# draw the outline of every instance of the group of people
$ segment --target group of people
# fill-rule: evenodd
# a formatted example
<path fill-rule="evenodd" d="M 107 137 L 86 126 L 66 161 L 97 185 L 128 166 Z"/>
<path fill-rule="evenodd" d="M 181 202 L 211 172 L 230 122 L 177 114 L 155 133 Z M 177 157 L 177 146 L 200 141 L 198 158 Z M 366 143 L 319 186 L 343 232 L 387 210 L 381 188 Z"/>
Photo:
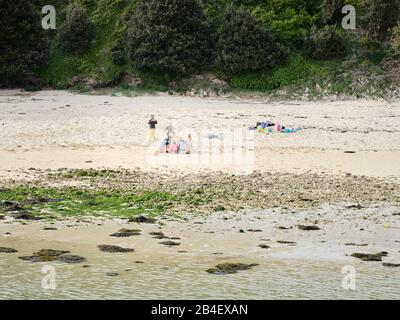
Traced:
<path fill-rule="evenodd" d="M 176 128 L 170 123 L 165 129 L 166 133 L 166 137 L 162 140 L 156 153 L 179 153 L 183 152 L 189 155 L 192 151 L 192 137 L 190 133 L 185 140 L 181 137 L 177 136 L 176 132 Z M 151 115 L 150 119 L 148 122 L 150 132 L 149 133 L 150 140 L 150 144 L 152 144 L 156 141 L 155 134 L 156 126 L 158 123 L 154 115 Z"/>

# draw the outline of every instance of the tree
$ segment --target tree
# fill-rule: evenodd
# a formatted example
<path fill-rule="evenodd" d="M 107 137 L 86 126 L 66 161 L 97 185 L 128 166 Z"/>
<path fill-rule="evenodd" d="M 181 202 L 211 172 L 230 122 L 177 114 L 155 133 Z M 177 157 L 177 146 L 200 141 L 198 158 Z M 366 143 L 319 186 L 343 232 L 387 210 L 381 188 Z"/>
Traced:
<path fill-rule="evenodd" d="M 346 55 L 346 42 L 343 36 L 337 29 L 336 25 L 327 25 L 320 29 L 313 27 L 310 33 L 310 35 L 305 41 L 304 47 L 306 54 L 312 58 L 320 60 L 326 60 L 342 58 Z"/>
<path fill-rule="evenodd" d="M 369 35 L 374 39 L 381 41 L 385 40 L 390 34 L 390 29 L 394 27 L 397 23 L 399 18 L 400 9 L 398 0 L 361 0 L 362 18 L 362 22 Z"/>
<path fill-rule="evenodd" d="M 246 10 L 242 8 L 237 9 L 232 5 L 227 8 L 225 13 L 224 22 L 219 31 L 219 37 L 217 45 L 217 65 L 226 73 L 232 75 L 246 71 L 256 71 L 270 69 L 285 58 L 284 50 L 275 40 L 271 33 L 270 34 L 262 24 L 257 22 L 253 16 Z"/>
<path fill-rule="evenodd" d="M 393 50 L 397 53 L 400 53 L 400 24 L 399 24 L 393 28 L 392 31 L 390 42 L 390 45 Z"/>
<path fill-rule="evenodd" d="M 79 4 L 75 3 L 71 3 L 67 8 L 66 13 L 66 19 L 62 26 L 59 29 L 58 34 L 58 38 L 61 48 L 65 53 L 70 54 L 74 54 L 79 55 L 85 53 L 90 46 L 94 37 L 95 31 L 94 26 L 88 17 L 85 8 Z"/>
<path fill-rule="evenodd" d="M 21 0 L 0 0 L 0 77 L 0 84 L 7 85 L 16 85 L 24 84 L 31 81 L 35 78 L 37 71 L 47 63 L 49 50 L 48 47 L 47 32 L 42 29 L 40 14 L 31 1 Z"/>
<path fill-rule="evenodd" d="M 210 30 L 205 17 L 197 1 L 198 0 L 142 0 L 139 4 L 136 12 L 130 21 L 128 27 L 128 49 L 130 58 L 135 68 L 140 71 L 145 71 L 165 73 L 174 76 L 178 76 L 190 74 L 207 68 L 210 61 L 212 51 L 211 49 Z"/>
<path fill-rule="evenodd" d="M 342 0 L 323 0 L 321 11 L 322 22 L 325 24 L 340 24 L 343 17 L 342 10 L 344 6 L 344 1 Z"/>

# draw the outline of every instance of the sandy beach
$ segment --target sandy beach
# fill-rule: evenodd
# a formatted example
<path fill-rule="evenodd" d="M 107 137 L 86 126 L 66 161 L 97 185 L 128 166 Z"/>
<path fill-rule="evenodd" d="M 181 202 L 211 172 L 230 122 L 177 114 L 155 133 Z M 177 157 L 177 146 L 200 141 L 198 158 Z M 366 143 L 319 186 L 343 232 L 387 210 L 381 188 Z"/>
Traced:
<path fill-rule="evenodd" d="M 297 173 L 308 172 L 324 172 L 332 174 L 350 173 L 360 175 L 383 177 L 400 177 L 400 118 L 400 104 L 372 101 L 300 102 L 273 102 L 258 100 L 199 98 L 168 96 L 146 96 L 133 98 L 123 97 L 78 95 L 62 91 L 44 91 L 32 94 L 15 91 L 0 91 L 0 155 L 2 160 L 0 164 L 0 174 L 4 179 L 19 170 L 32 167 L 44 169 L 73 168 L 107 168 L 146 169 L 163 168 L 164 164 L 149 161 L 147 120 L 150 114 L 155 114 L 159 123 L 157 135 L 160 140 L 165 136 L 164 129 L 169 123 L 173 123 L 179 131 L 195 134 L 194 145 L 199 145 L 202 138 L 209 133 L 217 135 L 225 130 L 254 126 L 256 122 L 267 120 L 305 129 L 295 134 L 269 134 L 255 133 L 254 170 Z M 230 171 L 230 167 L 217 162 L 191 161 L 189 157 L 180 157 L 169 161 L 168 168 L 191 171 L 205 169 Z"/>
<path fill-rule="evenodd" d="M 183 271 L 181 286 L 195 273 L 208 274 L 204 271 L 220 263 L 254 263 L 258 266 L 248 272 L 249 276 L 264 277 L 267 269 L 277 267 L 293 275 L 290 265 L 298 264 L 306 274 L 316 272 L 331 279 L 340 276 L 340 268 L 347 265 L 354 266 L 369 279 L 395 279 L 399 268 L 382 267 L 385 263 L 394 266 L 400 263 L 399 247 L 400 175 L 400 104 L 359 100 L 315 102 L 275 102 L 234 98 L 194 98 L 169 95 L 126 97 L 75 94 L 63 91 L 44 91 L 33 93 L 0 90 L 0 187 L 4 214 L 0 218 L 0 247 L 16 249 L 18 253 L 0 253 L 3 268 L 13 264 L 23 272 L 32 272 L 34 264 L 17 259 L 43 249 L 67 250 L 84 258 L 95 273 L 86 276 L 103 276 L 108 272 L 122 273 L 132 269 L 158 281 L 156 270 L 176 270 L 167 277 L 177 277 L 176 268 Z M 302 130 L 294 133 L 252 132 L 249 136 L 251 157 L 240 164 L 224 161 L 212 152 L 221 150 L 218 141 L 231 130 L 239 129 L 247 135 L 251 126 L 265 119 Z M 159 142 L 165 136 L 164 128 L 172 122 L 180 132 L 194 134 L 194 150 L 192 154 L 154 154 Z M 136 250 L 131 254 L 116 254 L 117 264 L 98 250 L 100 244 L 116 245 Z M 149 146 L 147 122 L 150 114 L 155 114 L 158 121 L 157 146 Z M 150 224 L 129 222 L 128 217 L 139 210 L 154 216 L 157 222 Z M 239 297 L 245 297 L 251 292 L 257 297 L 266 297 L 262 288 L 248 288 L 244 277 Z M 350 255 L 354 253 L 373 254 L 387 252 L 378 262 L 364 261 Z M 119 229 L 140 229 L 140 235 L 125 238 L 109 237 Z M 154 236 L 154 232 L 162 232 L 166 238 L 179 244 L 164 246 Z M 209 140 L 218 147 L 207 149 L 206 157 L 201 157 L 199 145 Z M 367 286 L 353 297 L 365 298 L 374 290 Z M 20 218 L 29 210 L 41 220 Z M 165 288 L 154 294 L 147 291 L 148 296 L 164 298 Z M 389 290 L 381 296 L 398 299 L 398 294 Z M 104 207 L 103 197 L 110 197 L 114 207 Z M 11 281 L 13 274 L 2 272 L 3 281 Z M 57 298 L 67 297 L 75 293 L 66 289 Z M 47 297 L 38 290 L 31 293 L 30 297 Z M 191 297 L 208 297 L 201 292 L 193 291 Z M 8 291 L 9 297 L 19 297 L 18 292 Z M 225 288 L 221 296 L 229 298 L 229 289 Z M 125 296 L 123 292 L 112 292 L 117 297 Z M 30 194 L 29 188 L 38 188 L 34 195 Z M 325 295 L 336 291 L 334 284 Z M 286 294 L 278 291 L 274 297 L 282 297 Z M 243 164 L 248 170 L 244 173 L 239 170 Z M 231 149 L 246 149 L 234 144 Z M 309 298 L 317 298 L 310 291 Z"/>

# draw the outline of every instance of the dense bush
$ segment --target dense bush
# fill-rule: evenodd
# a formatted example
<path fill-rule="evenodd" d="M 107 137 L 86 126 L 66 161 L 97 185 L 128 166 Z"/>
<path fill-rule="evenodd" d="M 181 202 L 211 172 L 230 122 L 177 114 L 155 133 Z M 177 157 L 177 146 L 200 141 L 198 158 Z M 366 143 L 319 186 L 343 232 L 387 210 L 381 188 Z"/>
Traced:
<path fill-rule="evenodd" d="M 320 60 L 325 60 L 341 58 L 346 55 L 346 41 L 335 25 L 327 25 L 320 29 L 313 27 L 310 33 L 309 37 L 306 38 L 304 42 L 304 50 L 307 55 L 312 58 Z"/>
<path fill-rule="evenodd" d="M 309 60 L 300 55 L 296 54 L 290 58 L 287 64 L 280 66 L 269 72 L 253 72 L 243 73 L 235 76 L 230 80 L 230 84 L 233 88 L 250 90 L 267 91 L 289 86 L 300 86 L 306 84 L 311 81 L 317 81 L 326 78 L 327 70 L 326 62 L 317 61 L 313 60 Z"/>
<path fill-rule="evenodd" d="M 219 37 L 217 45 L 217 55 L 216 64 L 223 71 L 228 74 L 236 74 L 245 71 L 266 70 L 283 61 L 285 57 L 285 53 L 281 46 L 277 43 L 271 33 L 260 23 L 246 10 L 241 8 L 237 9 L 233 6 L 229 6 L 226 10 L 223 24 L 219 31 Z"/>
<path fill-rule="evenodd" d="M 349 2 L 356 4 L 357 6 L 362 27 L 365 29 L 370 37 L 379 41 L 384 41 L 389 35 L 391 27 L 392 29 L 397 23 L 400 18 L 400 0 L 354 0 Z"/>
<path fill-rule="evenodd" d="M 342 10 L 344 6 L 344 1 L 342 0 L 323 0 L 322 6 L 321 9 L 321 14 L 322 22 L 325 24 L 340 24 L 343 17 Z"/>
<path fill-rule="evenodd" d="M 79 55 L 85 53 L 90 46 L 94 37 L 94 26 L 88 17 L 85 8 L 79 4 L 75 3 L 71 3 L 67 8 L 66 15 L 66 19 L 58 31 L 58 37 L 59 43 L 63 52 L 70 54 L 74 54 Z"/>
<path fill-rule="evenodd" d="M 32 80 L 38 70 L 47 63 L 48 57 L 48 49 L 47 32 L 42 29 L 39 11 L 36 10 L 30 1 L 22 0 L 0 0 L 0 76 L 0 85 L 10 85 L 22 83 Z"/>
<path fill-rule="evenodd" d="M 319 15 L 321 3 L 322 0 L 270 0 L 268 1 L 247 1 L 248 7 L 257 20 L 261 22 L 272 32 L 279 42 L 288 47 L 301 48 L 302 42 L 312 26 L 319 20 Z"/>
<path fill-rule="evenodd" d="M 163 72 L 175 76 L 186 75 L 209 68 L 212 49 L 210 37 L 210 30 L 205 17 L 197 1 L 198 0 L 166 0 L 162 1 L 154 0 L 142 0 L 139 5 L 135 14 L 130 21 L 128 28 L 128 39 L 129 55 L 135 68 L 140 71 L 149 72 Z"/>
<path fill-rule="evenodd" d="M 390 43 L 391 48 L 397 53 L 400 53 L 400 24 L 396 26 L 392 29 L 392 31 Z"/>

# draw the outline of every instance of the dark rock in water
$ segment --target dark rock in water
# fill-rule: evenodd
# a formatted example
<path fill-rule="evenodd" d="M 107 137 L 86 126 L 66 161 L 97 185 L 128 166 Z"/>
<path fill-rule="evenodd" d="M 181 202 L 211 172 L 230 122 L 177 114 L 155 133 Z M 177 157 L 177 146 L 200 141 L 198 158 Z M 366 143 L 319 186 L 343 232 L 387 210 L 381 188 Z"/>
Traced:
<path fill-rule="evenodd" d="M 278 226 L 278 229 L 285 230 L 291 229 L 290 228 L 282 226 Z"/>
<path fill-rule="evenodd" d="M 53 227 L 45 227 L 42 229 L 46 231 L 50 231 L 59 230 L 57 228 Z"/>
<path fill-rule="evenodd" d="M 179 240 L 182 238 L 178 237 L 169 237 L 170 240 Z"/>
<path fill-rule="evenodd" d="M 4 215 L 0 215 L 0 220 L 4 220 L 5 218 L 5 216 Z"/>
<path fill-rule="evenodd" d="M 36 262 L 43 262 L 54 261 L 59 257 L 55 256 L 37 256 L 34 255 L 30 256 L 23 256 L 18 258 L 25 261 Z"/>
<path fill-rule="evenodd" d="M 262 230 L 258 229 L 249 229 L 246 231 L 251 232 L 262 232 Z"/>
<path fill-rule="evenodd" d="M 267 249 L 271 247 L 270 246 L 263 244 L 259 244 L 261 245 L 257 246 L 263 249 Z"/>
<path fill-rule="evenodd" d="M 350 205 L 345 208 L 351 209 L 355 209 L 359 210 L 365 208 L 365 207 L 360 204 L 355 204 L 357 205 Z"/>
<path fill-rule="evenodd" d="M 81 267 L 85 268 L 89 268 L 91 266 L 89 265 L 84 265 Z"/>
<path fill-rule="evenodd" d="M 136 264 L 143 264 L 145 262 L 141 261 L 135 261 Z"/>
<path fill-rule="evenodd" d="M 189 251 L 183 250 L 179 250 L 176 252 L 181 253 L 186 253 Z"/>
<path fill-rule="evenodd" d="M 368 244 L 366 243 L 359 243 L 361 244 L 353 243 L 346 243 L 343 245 L 350 246 L 368 246 Z"/>
<path fill-rule="evenodd" d="M 14 253 L 18 252 L 18 251 L 12 248 L 2 247 L 0 247 L 0 253 Z"/>
<path fill-rule="evenodd" d="M 115 237 L 128 237 L 141 235 L 141 230 L 137 229 L 122 229 L 117 232 L 110 235 L 110 236 Z"/>
<path fill-rule="evenodd" d="M 206 270 L 206 272 L 214 274 L 222 274 L 220 275 L 229 274 L 234 274 L 238 272 L 236 271 L 248 270 L 255 266 L 259 265 L 257 264 L 252 264 L 232 263 L 222 263 L 224 264 L 220 264 L 213 268 Z"/>
<path fill-rule="evenodd" d="M 76 255 L 60 255 L 57 260 L 62 262 L 72 264 L 81 263 L 85 261 L 86 259 L 84 257 Z"/>
<path fill-rule="evenodd" d="M 159 239 L 163 239 L 167 238 L 164 234 L 163 232 L 150 232 L 149 234 L 155 237 L 152 238 Z"/>
<path fill-rule="evenodd" d="M 172 241 L 164 241 L 159 243 L 167 246 L 176 246 L 180 245 L 180 243 Z"/>
<path fill-rule="evenodd" d="M 388 267 L 400 267 L 400 263 L 382 263 L 383 266 Z"/>
<path fill-rule="evenodd" d="M 39 217 L 38 217 L 27 211 L 20 211 L 22 212 L 18 212 L 12 215 L 13 218 L 21 220 L 40 220 L 43 218 Z"/>
<path fill-rule="evenodd" d="M 245 232 L 242 228 L 241 230 L 240 228 L 239 233 L 245 233 Z"/>
<path fill-rule="evenodd" d="M 70 251 L 57 250 L 49 249 L 43 249 L 39 251 L 33 254 L 33 255 L 42 256 L 57 256 L 55 257 L 65 254 L 70 253 Z"/>
<path fill-rule="evenodd" d="M 298 225 L 298 228 L 301 230 L 320 230 L 320 228 L 318 226 L 314 225 Z"/>
<path fill-rule="evenodd" d="M 282 244 L 294 245 L 297 243 L 292 241 L 279 240 L 276 242 Z"/>
<path fill-rule="evenodd" d="M 18 258 L 25 261 L 36 262 L 42 262 L 53 261 L 57 260 L 59 256 L 69 253 L 69 251 L 56 250 L 50 249 L 43 249 L 30 256 L 26 256 L 20 257 Z"/>
<path fill-rule="evenodd" d="M 363 261 L 382 261 L 382 257 L 387 256 L 388 253 L 384 251 L 374 254 L 368 253 L 354 253 L 350 255 L 353 257 L 358 258 L 362 260 Z"/>
<path fill-rule="evenodd" d="M 119 246 L 113 245 L 99 245 L 98 248 L 103 252 L 117 253 L 121 253 L 134 252 L 135 250 L 131 248 L 124 248 Z"/>
<path fill-rule="evenodd" d="M 120 275 L 116 272 L 108 272 L 107 271 L 106 276 L 112 277 Z"/>
<path fill-rule="evenodd" d="M 344 151 L 344 153 L 350 154 L 354 154 L 357 152 L 353 151 L 349 150 L 350 151 Z"/>
<path fill-rule="evenodd" d="M 138 215 L 140 216 L 133 217 L 128 220 L 128 222 L 144 223 L 148 223 L 152 224 L 156 222 L 156 219 L 148 217 L 142 215 Z"/>

